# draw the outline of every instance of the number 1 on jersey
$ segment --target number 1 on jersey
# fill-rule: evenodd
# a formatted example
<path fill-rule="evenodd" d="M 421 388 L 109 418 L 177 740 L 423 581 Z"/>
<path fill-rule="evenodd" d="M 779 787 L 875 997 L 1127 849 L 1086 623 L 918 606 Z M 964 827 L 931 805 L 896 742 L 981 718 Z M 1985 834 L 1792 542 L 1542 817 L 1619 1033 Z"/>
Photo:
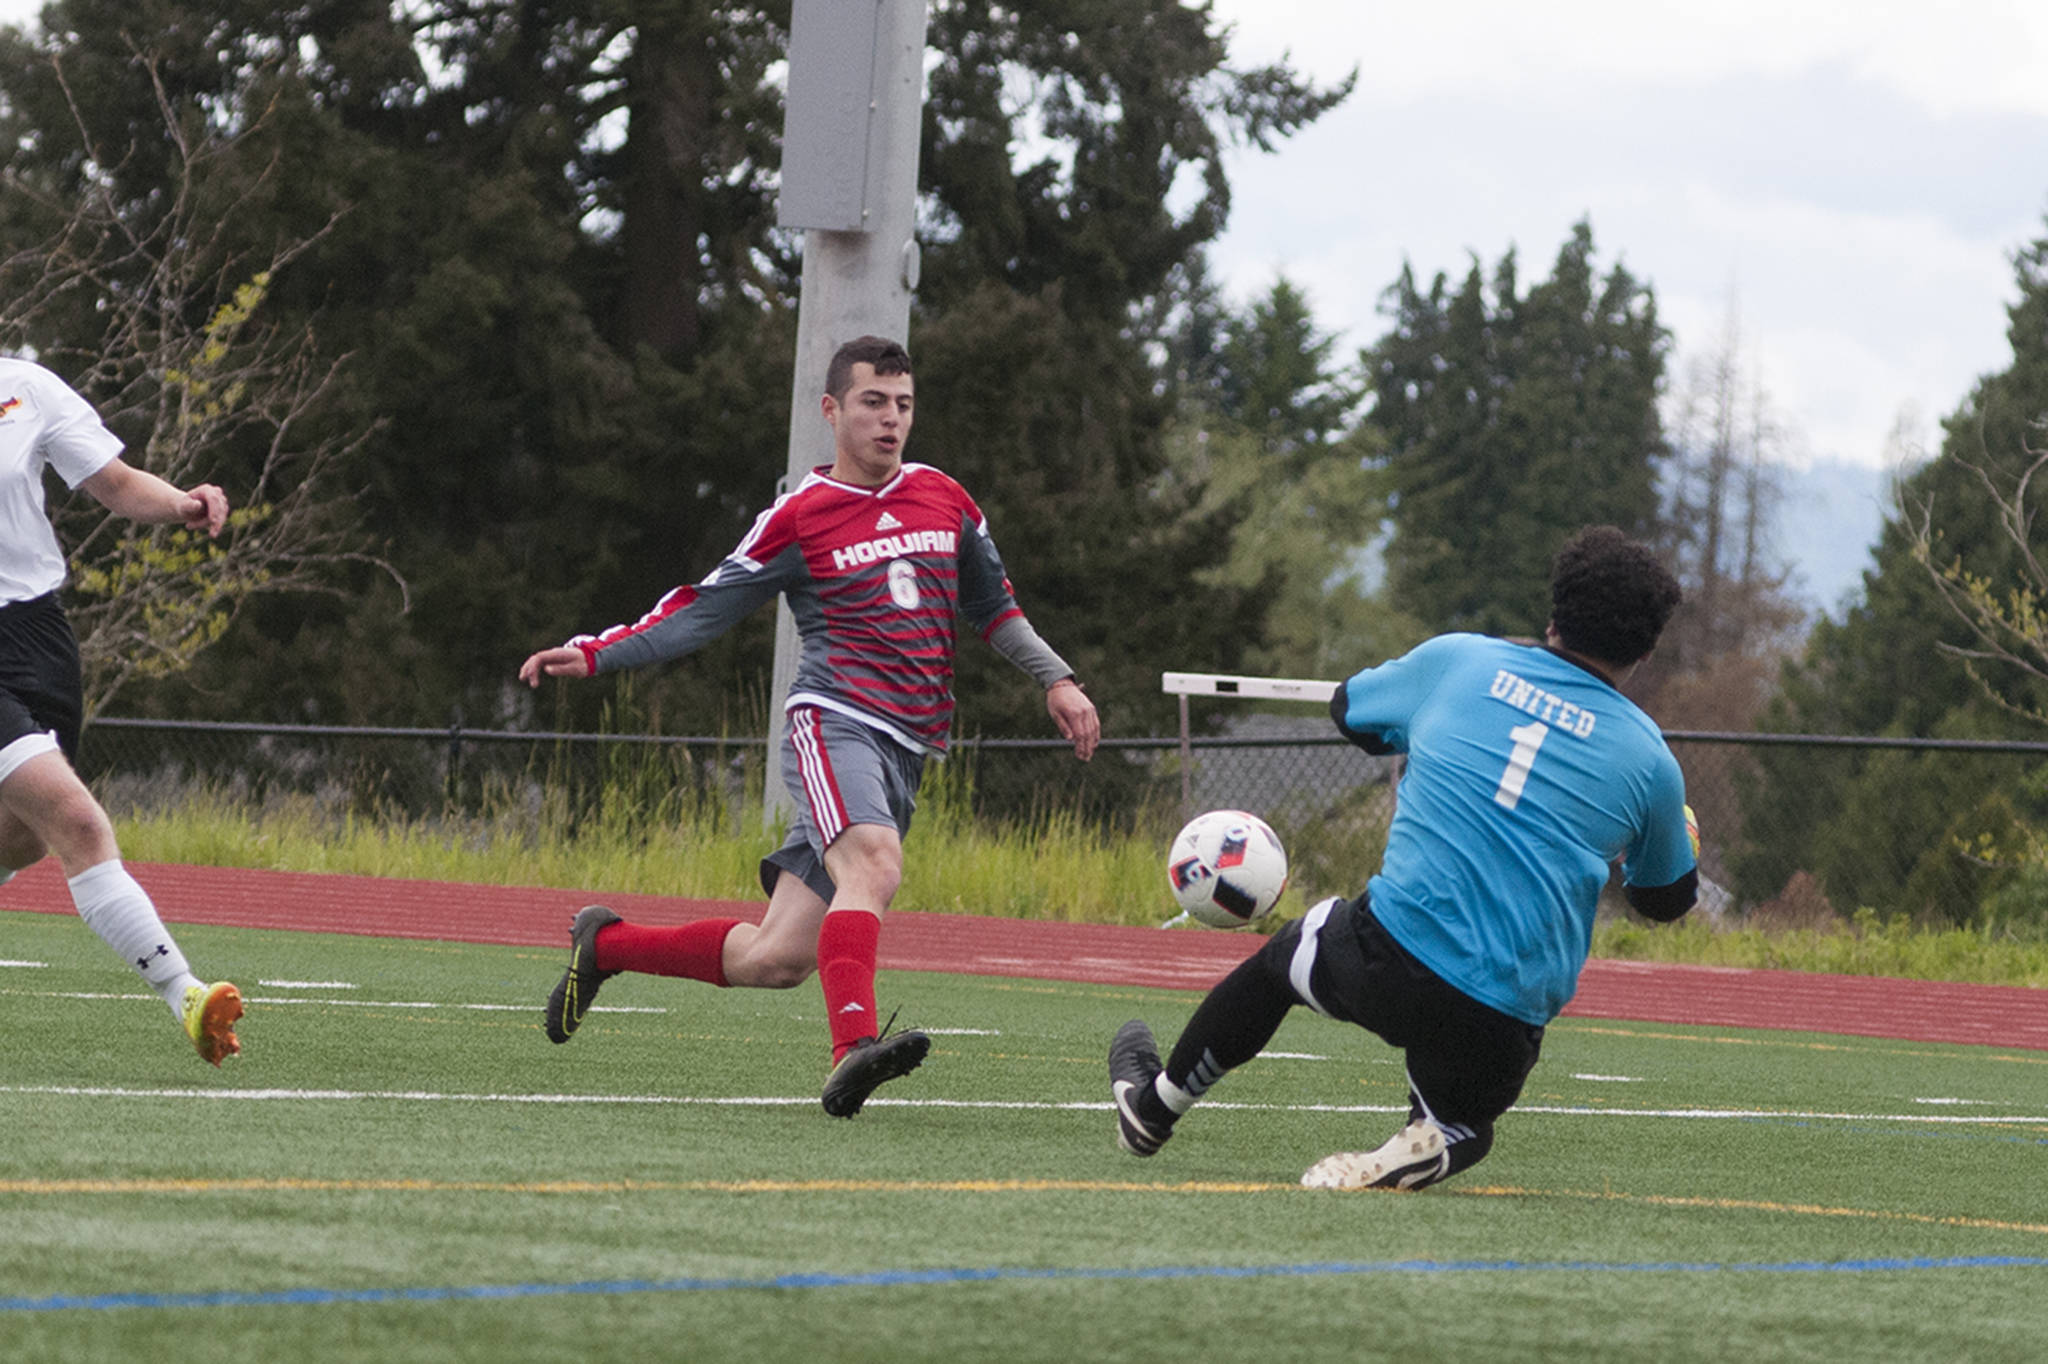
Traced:
<path fill-rule="evenodd" d="M 1517 807 L 1537 754 L 1549 731 L 1548 726 L 1540 722 L 1533 722 L 1510 729 L 1510 737 L 1516 742 L 1493 798 L 1496 803 L 1509 810 Z"/>

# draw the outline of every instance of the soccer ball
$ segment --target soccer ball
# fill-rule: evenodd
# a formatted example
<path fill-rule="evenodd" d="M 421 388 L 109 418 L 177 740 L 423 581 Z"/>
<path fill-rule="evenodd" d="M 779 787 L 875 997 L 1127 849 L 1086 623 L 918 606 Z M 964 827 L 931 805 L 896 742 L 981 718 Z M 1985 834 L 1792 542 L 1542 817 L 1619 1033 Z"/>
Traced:
<path fill-rule="evenodd" d="M 1238 810 L 1217 810 L 1199 815 L 1184 826 L 1172 843 L 1167 864 L 1168 883 L 1185 914 L 1211 927 L 1230 928 L 1253 922 L 1270 912 L 1287 886 L 1288 868 L 1285 850 L 1275 832 L 1258 817 Z"/>

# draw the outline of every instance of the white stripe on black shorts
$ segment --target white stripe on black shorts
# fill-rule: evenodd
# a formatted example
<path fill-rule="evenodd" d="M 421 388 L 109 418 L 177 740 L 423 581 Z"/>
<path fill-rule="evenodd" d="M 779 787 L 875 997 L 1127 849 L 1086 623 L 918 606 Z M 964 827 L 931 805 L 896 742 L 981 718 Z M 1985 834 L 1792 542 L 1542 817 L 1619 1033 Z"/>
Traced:
<path fill-rule="evenodd" d="M 1488 1123 L 1512 1106 L 1539 1055 L 1545 1029 L 1499 1012 L 1453 987 L 1409 954 L 1375 918 L 1363 893 L 1354 900 L 1321 902 L 1303 919 L 1285 925 L 1263 949 L 1269 969 L 1281 975 L 1306 1004 L 1331 1017 L 1363 1026 L 1404 1052 L 1412 1086 L 1445 1123 Z"/>

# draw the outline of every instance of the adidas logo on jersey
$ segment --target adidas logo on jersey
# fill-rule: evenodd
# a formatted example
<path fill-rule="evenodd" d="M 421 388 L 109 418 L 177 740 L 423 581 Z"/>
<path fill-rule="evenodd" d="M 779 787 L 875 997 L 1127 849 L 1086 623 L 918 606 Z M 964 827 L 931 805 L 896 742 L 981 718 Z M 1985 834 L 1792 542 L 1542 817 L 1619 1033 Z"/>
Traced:
<path fill-rule="evenodd" d="M 889 512 L 885 510 L 877 520 L 874 529 L 879 532 L 883 532 L 900 528 L 902 523 Z"/>

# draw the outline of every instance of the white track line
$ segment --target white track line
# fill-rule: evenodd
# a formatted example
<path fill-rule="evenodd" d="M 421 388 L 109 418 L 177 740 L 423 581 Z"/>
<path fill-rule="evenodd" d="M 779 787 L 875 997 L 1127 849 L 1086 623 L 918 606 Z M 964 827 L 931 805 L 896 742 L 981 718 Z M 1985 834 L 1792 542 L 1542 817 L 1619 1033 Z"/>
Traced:
<path fill-rule="evenodd" d="M 0 1093 L 65 1097 L 325 1102 L 374 1101 L 556 1105 L 598 1105 L 752 1107 L 809 1106 L 817 1102 L 814 1096 L 706 1096 L 627 1094 L 471 1093 L 418 1090 L 280 1089 L 276 1088 L 226 1089 L 0 1085 Z M 1514 1113 L 1562 1116 L 1656 1118 L 1686 1120 L 1823 1120 L 1857 1122 L 1893 1122 L 1929 1125 L 2048 1125 L 2048 1114 L 1977 1116 L 1717 1108 L 1627 1109 L 1530 1104 L 1513 1109 Z M 1028 1111 L 1104 1111 L 1112 1106 L 1107 1101 L 983 1101 L 940 1099 L 872 1098 L 870 1106 Z M 1232 1111 L 1351 1114 L 1406 1113 L 1408 1105 L 1267 1104 L 1204 1101 L 1203 1109 Z"/>
<path fill-rule="evenodd" d="M 539 1012 L 540 1005 L 530 1003 L 508 1004 L 322 998 L 244 995 L 244 1003 L 268 1006 L 326 1006 L 346 1008 L 512 1012 Z M 137 993 L 62 991 L 0 991 L 0 994 L 28 995 L 41 998 L 99 1001 L 155 1000 L 156 996 Z M 666 1015 L 671 1012 L 667 1007 L 609 1006 L 591 1006 L 590 1013 Z"/>

